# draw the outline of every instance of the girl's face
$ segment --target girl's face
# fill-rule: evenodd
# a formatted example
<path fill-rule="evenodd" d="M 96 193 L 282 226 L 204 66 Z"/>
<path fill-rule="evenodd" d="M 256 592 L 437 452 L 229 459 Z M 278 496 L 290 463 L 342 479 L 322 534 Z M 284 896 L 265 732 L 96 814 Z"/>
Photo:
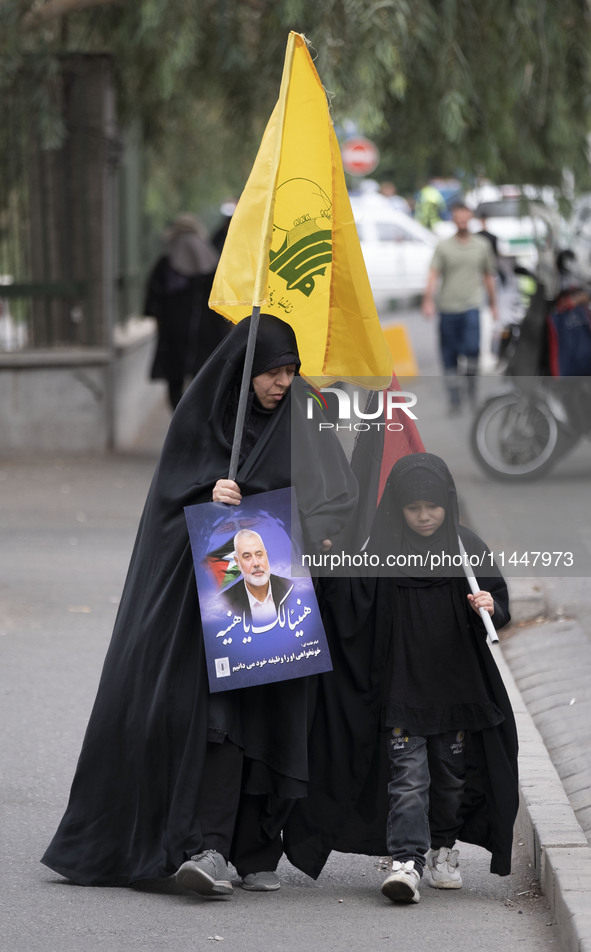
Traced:
<path fill-rule="evenodd" d="M 441 527 L 445 518 L 445 508 L 426 500 L 416 500 L 403 507 L 403 514 L 408 527 L 419 535 L 425 537 L 431 536 L 435 531 Z"/>

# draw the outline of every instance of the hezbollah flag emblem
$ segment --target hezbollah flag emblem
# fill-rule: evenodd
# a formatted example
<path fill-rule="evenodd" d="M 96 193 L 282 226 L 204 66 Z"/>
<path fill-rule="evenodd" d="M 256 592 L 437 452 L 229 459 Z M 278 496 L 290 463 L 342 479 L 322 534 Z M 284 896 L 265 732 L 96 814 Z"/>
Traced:
<path fill-rule="evenodd" d="M 369 377 L 373 388 L 386 388 L 392 380 L 392 357 L 380 325 L 368 279 L 347 191 L 338 142 L 331 121 L 326 96 L 302 35 L 292 32 L 289 36 L 279 98 L 266 129 L 250 175 L 231 222 L 211 292 L 209 306 L 235 323 L 249 315 L 254 305 L 290 323 L 296 333 L 302 364 L 301 373 L 318 387 L 341 379 L 367 386 Z"/>
<path fill-rule="evenodd" d="M 332 201 L 317 183 L 304 179 L 293 179 L 280 185 L 277 190 L 274 221 L 273 238 L 284 239 L 278 250 L 269 249 L 269 267 L 272 274 L 285 281 L 285 292 L 297 291 L 309 298 L 316 289 L 316 280 L 325 276 L 332 263 Z M 298 206 L 301 213 L 294 219 L 289 217 L 289 207 Z M 290 306 L 286 297 L 284 311 Z"/>

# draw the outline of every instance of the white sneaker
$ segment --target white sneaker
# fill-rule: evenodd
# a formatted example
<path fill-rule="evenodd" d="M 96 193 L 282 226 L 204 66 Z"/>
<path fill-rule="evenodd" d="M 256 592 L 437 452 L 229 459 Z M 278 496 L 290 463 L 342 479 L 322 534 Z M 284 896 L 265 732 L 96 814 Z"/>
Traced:
<path fill-rule="evenodd" d="M 393 902 L 404 903 L 419 903 L 420 895 L 417 887 L 420 881 L 420 874 L 414 867 L 414 861 L 410 860 L 403 863 L 399 861 L 392 861 L 392 872 L 382 884 L 381 891 L 385 896 Z"/>
<path fill-rule="evenodd" d="M 431 877 L 430 885 L 435 888 L 448 889 L 457 889 L 462 887 L 462 881 L 459 869 L 459 851 L 455 849 L 450 849 L 446 847 L 442 847 L 437 850 L 430 849 L 427 854 L 426 861 Z"/>

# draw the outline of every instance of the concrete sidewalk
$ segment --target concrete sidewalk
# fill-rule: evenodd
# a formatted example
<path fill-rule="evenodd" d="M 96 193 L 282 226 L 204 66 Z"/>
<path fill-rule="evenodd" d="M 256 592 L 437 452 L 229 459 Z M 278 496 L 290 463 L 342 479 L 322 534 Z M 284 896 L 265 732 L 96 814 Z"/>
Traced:
<path fill-rule="evenodd" d="M 499 644 L 492 649 L 510 696 L 516 718 L 520 745 L 519 765 L 520 777 L 520 807 L 516 827 L 516 836 L 523 840 L 557 924 L 563 952 L 591 952 L 591 847 L 575 813 L 564 786 L 525 700 L 516 683 L 514 672 L 520 681 L 530 677 L 537 664 L 539 643 L 533 652 L 529 642 L 540 633 L 525 626 L 516 636 L 509 631 Z M 588 711 L 580 710 L 579 730 L 588 729 Z M 564 742 L 564 729 L 556 715 L 556 728 Z M 516 592 L 511 603 L 519 611 L 519 596 Z"/>

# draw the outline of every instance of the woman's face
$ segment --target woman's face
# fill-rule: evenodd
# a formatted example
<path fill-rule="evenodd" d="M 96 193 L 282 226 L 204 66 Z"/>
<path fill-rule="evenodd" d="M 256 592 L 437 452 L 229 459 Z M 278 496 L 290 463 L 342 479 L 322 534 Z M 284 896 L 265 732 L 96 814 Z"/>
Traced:
<path fill-rule="evenodd" d="M 442 526 L 445 516 L 445 508 L 425 500 L 417 500 L 403 507 L 403 514 L 406 522 L 410 529 L 419 535 L 425 537 L 429 537 Z"/>
<path fill-rule="evenodd" d="M 274 409 L 280 402 L 291 385 L 296 371 L 296 364 L 290 364 L 275 368 L 253 377 L 252 382 L 255 393 L 262 406 L 266 409 Z"/>

